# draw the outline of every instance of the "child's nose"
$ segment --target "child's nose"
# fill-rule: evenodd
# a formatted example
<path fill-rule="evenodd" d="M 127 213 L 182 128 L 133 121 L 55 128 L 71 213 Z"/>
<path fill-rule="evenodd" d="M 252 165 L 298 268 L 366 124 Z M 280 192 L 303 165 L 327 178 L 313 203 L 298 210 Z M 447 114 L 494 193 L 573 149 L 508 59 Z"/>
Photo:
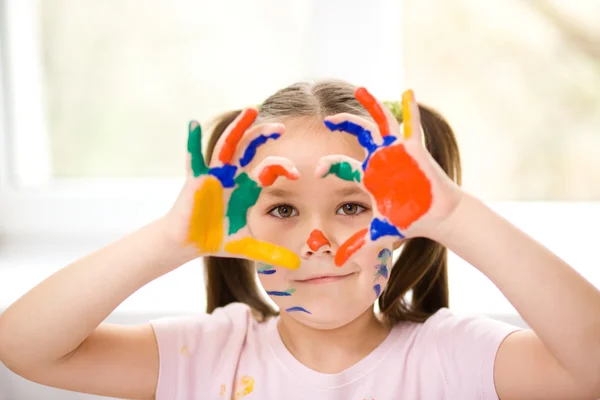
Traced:
<path fill-rule="evenodd" d="M 310 234 L 303 247 L 302 257 L 306 259 L 310 258 L 316 255 L 332 255 L 331 244 L 323 232 L 315 228 Z"/>

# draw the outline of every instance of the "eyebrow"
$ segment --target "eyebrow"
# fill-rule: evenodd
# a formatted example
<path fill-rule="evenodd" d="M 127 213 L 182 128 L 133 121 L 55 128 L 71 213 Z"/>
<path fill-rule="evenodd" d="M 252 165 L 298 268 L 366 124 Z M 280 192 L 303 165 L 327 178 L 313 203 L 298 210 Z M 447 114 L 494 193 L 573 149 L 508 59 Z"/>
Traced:
<path fill-rule="evenodd" d="M 279 198 L 288 198 L 294 196 L 294 192 L 278 188 L 269 188 L 264 190 L 263 189 L 263 194 L 270 197 Z"/>
<path fill-rule="evenodd" d="M 341 188 L 335 191 L 334 194 L 344 197 L 349 197 L 355 195 L 363 195 L 366 193 L 357 186 L 352 186 L 350 187 Z"/>

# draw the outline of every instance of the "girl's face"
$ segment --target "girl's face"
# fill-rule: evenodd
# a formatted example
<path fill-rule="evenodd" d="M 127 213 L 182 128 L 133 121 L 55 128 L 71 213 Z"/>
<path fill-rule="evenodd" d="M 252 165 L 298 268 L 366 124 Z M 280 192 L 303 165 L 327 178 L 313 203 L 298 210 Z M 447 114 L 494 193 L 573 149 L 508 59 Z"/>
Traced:
<path fill-rule="evenodd" d="M 315 172 L 318 161 L 323 156 L 334 154 L 343 154 L 359 160 L 364 160 L 364 153 L 356 139 L 347 134 L 328 131 L 320 120 L 293 119 L 285 121 L 286 130 L 282 137 L 259 148 L 251 167 L 258 165 L 265 157 L 272 156 L 284 157 L 292 161 L 300 173 L 300 179 L 293 181 L 281 177 L 271 186 L 263 189 L 256 204 L 248 213 L 248 226 L 255 237 L 290 249 L 299 255 L 302 262 L 299 269 L 293 270 L 261 264 L 256 264 L 261 284 L 280 309 L 282 315 L 292 317 L 306 325 L 323 329 L 333 329 L 347 324 L 372 307 L 378 295 L 386 286 L 392 264 L 390 243 L 362 251 L 342 267 L 335 267 L 334 256 L 340 245 L 356 232 L 369 226 L 372 215 L 370 197 L 355 184 L 330 175 L 324 178 L 315 177 Z"/>

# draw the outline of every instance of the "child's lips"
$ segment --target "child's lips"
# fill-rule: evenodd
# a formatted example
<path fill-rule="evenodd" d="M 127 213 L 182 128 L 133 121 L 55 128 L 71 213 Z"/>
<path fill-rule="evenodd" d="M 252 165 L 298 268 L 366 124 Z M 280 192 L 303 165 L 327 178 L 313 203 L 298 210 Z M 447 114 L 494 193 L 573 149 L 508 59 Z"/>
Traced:
<path fill-rule="evenodd" d="M 301 280 L 295 280 L 299 283 L 312 284 L 322 284 L 336 282 L 344 279 L 353 275 L 354 275 L 354 272 L 346 274 L 340 275 L 320 275 L 305 279 Z"/>

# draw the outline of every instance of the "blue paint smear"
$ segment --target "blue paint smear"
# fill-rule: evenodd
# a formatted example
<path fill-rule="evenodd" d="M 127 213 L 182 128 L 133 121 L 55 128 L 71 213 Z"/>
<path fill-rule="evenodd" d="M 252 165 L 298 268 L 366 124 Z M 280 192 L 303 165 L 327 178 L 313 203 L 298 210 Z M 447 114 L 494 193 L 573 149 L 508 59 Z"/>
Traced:
<path fill-rule="evenodd" d="M 216 177 L 221 183 L 224 188 L 233 188 L 235 185 L 235 181 L 234 179 L 237 171 L 237 167 L 229 164 L 224 165 L 219 167 L 210 168 L 208 172 L 211 175 Z"/>
<path fill-rule="evenodd" d="M 387 147 L 393 143 L 397 138 L 392 135 L 390 135 L 383 137 L 383 144 L 379 147 L 374 141 L 371 132 L 361 126 L 350 121 L 344 121 L 338 124 L 333 123 L 329 121 L 325 121 L 325 124 L 328 129 L 332 131 L 344 131 L 357 137 L 360 145 L 367 150 L 368 154 L 363 162 L 362 167 L 363 171 L 366 170 L 369 161 L 374 152 L 379 148 Z"/>
<path fill-rule="evenodd" d="M 380 284 L 377 284 L 373 286 L 373 288 L 375 292 L 377 297 L 379 297 L 379 296 L 381 292 L 381 288 Z"/>
<path fill-rule="evenodd" d="M 291 293 L 290 293 L 283 291 L 267 291 L 267 294 L 273 296 L 291 296 Z"/>
<path fill-rule="evenodd" d="M 384 236 L 398 236 L 403 239 L 405 237 L 400 233 L 398 229 L 385 220 L 382 220 L 375 218 L 371 221 L 370 232 L 372 241 L 375 241 L 380 238 Z"/>
<path fill-rule="evenodd" d="M 294 307 L 293 307 L 286 309 L 287 312 L 291 312 L 296 311 L 304 312 L 310 314 L 312 314 L 311 313 L 302 307 L 296 306 Z"/>
<path fill-rule="evenodd" d="M 239 161 L 240 166 L 244 167 L 250 163 L 256 154 L 257 148 L 266 143 L 270 139 L 276 139 L 282 136 L 278 133 L 274 133 L 268 136 L 262 135 L 252 140 L 246 149 L 242 157 Z"/>
<path fill-rule="evenodd" d="M 267 269 L 265 270 L 257 270 L 257 273 L 260 274 L 270 275 L 275 273 L 277 271 L 273 269 Z"/>

